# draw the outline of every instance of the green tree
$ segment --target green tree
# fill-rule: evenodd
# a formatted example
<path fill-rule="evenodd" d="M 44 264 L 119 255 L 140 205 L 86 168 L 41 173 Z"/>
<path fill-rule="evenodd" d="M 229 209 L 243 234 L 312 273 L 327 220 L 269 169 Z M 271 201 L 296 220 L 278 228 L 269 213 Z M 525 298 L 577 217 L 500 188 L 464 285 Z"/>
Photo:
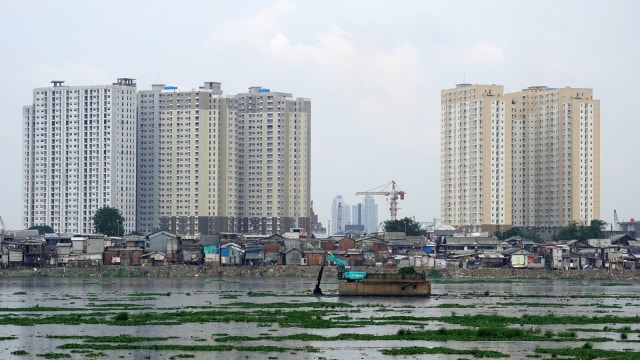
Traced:
<path fill-rule="evenodd" d="M 579 227 L 577 223 L 573 221 L 567 226 L 560 229 L 560 231 L 554 236 L 554 240 L 570 240 L 574 239 L 579 240 L 585 240 L 591 238 L 603 238 L 603 231 L 606 227 L 607 223 L 604 221 L 596 219 L 592 219 L 589 226 L 583 226 Z"/>
<path fill-rule="evenodd" d="M 96 232 L 109 236 L 122 236 L 125 230 L 123 224 L 125 220 L 118 209 L 106 206 L 97 211 L 94 215 L 93 218 L 94 227 Z"/>
<path fill-rule="evenodd" d="M 34 225 L 29 228 L 29 230 L 38 230 L 40 235 L 42 235 L 48 233 L 53 233 L 55 232 L 53 228 L 47 225 Z"/>
<path fill-rule="evenodd" d="M 388 220 L 383 222 L 382 227 L 384 231 L 389 232 L 404 232 L 408 236 L 415 236 L 426 235 L 426 229 L 423 229 L 421 225 L 417 222 L 410 218 L 406 217 L 398 220 Z"/>
<path fill-rule="evenodd" d="M 501 233 L 500 240 L 504 240 L 514 236 L 519 236 L 524 239 L 529 240 L 536 241 L 536 242 L 540 240 L 540 236 L 537 232 L 532 230 L 528 231 L 525 229 L 518 227 L 513 227 Z"/>
<path fill-rule="evenodd" d="M 590 225 L 581 229 L 581 240 L 592 238 L 604 238 L 603 230 L 607 227 L 607 222 L 598 219 L 594 219 L 590 221 Z"/>

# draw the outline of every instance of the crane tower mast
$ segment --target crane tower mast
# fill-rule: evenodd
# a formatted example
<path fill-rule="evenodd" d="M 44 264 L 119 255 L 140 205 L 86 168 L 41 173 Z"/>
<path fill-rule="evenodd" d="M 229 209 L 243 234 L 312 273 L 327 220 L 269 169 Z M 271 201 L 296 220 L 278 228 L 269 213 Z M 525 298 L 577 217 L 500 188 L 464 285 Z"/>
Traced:
<path fill-rule="evenodd" d="M 397 220 L 397 211 L 398 209 L 397 204 L 398 200 L 403 200 L 406 193 L 398 188 L 395 181 L 390 182 L 379 187 L 368 191 L 358 192 L 354 195 L 383 195 L 388 197 L 390 205 L 390 209 L 391 220 Z"/>

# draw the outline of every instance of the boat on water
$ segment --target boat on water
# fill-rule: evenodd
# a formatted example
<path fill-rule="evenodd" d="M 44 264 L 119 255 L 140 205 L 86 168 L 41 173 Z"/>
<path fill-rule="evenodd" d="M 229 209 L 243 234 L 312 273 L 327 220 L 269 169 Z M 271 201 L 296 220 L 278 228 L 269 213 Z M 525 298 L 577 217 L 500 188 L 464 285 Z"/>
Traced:
<path fill-rule="evenodd" d="M 317 284 L 313 294 L 322 294 L 320 287 L 324 265 L 327 259 L 338 265 L 338 291 L 340 296 L 377 296 L 412 297 L 425 297 L 431 295 L 431 285 L 423 273 L 381 273 L 375 273 L 351 270 L 348 263 L 327 251 L 319 272 Z"/>

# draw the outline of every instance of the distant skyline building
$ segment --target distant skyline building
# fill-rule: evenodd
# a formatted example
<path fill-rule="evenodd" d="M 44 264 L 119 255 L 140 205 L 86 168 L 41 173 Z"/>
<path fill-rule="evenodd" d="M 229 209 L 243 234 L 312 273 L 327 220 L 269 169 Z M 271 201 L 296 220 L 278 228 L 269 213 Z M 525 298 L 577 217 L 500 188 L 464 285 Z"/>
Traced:
<path fill-rule="evenodd" d="M 332 204 L 331 213 L 330 235 L 340 235 L 344 233 L 346 226 L 352 224 L 351 217 L 352 213 L 350 204 L 345 203 L 344 199 L 341 195 L 337 195 L 333 200 Z"/>
<path fill-rule="evenodd" d="M 124 227 L 127 231 L 135 230 L 136 221 L 136 110 L 137 104 L 135 79 L 121 78 L 111 85 L 66 86 L 63 81 L 52 81 L 53 86 L 33 89 L 33 103 L 23 107 L 23 116 L 22 225 L 25 229 L 37 225 L 51 226 L 56 232 L 93 233 L 93 217 L 97 210 L 105 206 L 118 208 L 125 220 Z"/>
<path fill-rule="evenodd" d="M 357 231 L 368 234 L 378 231 L 377 214 L 378 209 L 373 197 L 369 195 L 365 196 L 363 203 L 359 203 L 355 205 L 350 205 L 345 203 L 341 194 L 334 198 L 332 206 L 332 214 L 330 230 L 332 235 L 339 235 L 343 234 L 347 231 Z"/>
<path fill-rule="evenodd" d="M 378 221 L 378 206 L 375 202 L 374 197 L 370 195 L 365 195 L 364 197 L 362 209 L 363 208 L 362 224 L 364 225 L 364 230 L 366 234 L 370 234 L 378 231 L 379 226 Z"/>
<path fill-rule="evenodd" d="M 441 218 L 443 224 L 458 226 L 477 231 L 491 231 L 512 226 L 541 227 L 561 227 L 573 221 L 585 225 L 600 216 L 600 102 L 594 99 L 592 89 L 582 88 L 550 88 L 543 86 L 533 86 L 516 93 L 504 94 L 502 85 L 481 85 L 459 84 L 456 88 L 443 90 L 441 94 Z"/>

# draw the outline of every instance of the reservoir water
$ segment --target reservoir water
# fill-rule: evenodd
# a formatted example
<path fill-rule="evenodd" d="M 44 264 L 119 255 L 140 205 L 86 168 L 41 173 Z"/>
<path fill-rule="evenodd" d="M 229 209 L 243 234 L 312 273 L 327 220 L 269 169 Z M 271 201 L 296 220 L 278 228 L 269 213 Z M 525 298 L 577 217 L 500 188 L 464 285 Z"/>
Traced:
<path fill-rule="evenodd" d="M 313 296 L 315 279 L 301 278 L 6 278 L 2 279 L 0 342 L 0 359 L 42 358 L 47 354 L 65 354 L 73 359 L 99 358 L 150 359 L 190 358 L 203 359 L 413 359 L 417 356 L 385 356 L 380 350 L 413 346 L 493 350 L 508 354 L 514 359 L 525 358 L 537 348 L 579 347 L 585 343 L 584 338 L 606 337 L 611 340 L 592 343 L 594 349 L 640 352 L 640 323 L 614 324 L 524 325 L 545 332 L 574 331 L 576 341 L 416 341 L 394 340 L 322 340 L 295 338 L 282 339 L 285 335 L 316 334 L 326 337 L 349 333 L 378 335 L 395 334 L 404 329 L 432 330 L 462 328 L 458 325 L 439 321 L 438 317 L 454 315 L 496 314 L 515 317 L 551 314 L 558 316 L 582 314 L 593 316 L 638 316 L 640 306 L 639 281 L 628 281 L 613 283 L 600 280 L 578 281 L 562 280 L 444 281 L 432 283 L 433 295 L 428 298 L 342 297 L 337 294 L 337 281 L 330 279 L 322 281 L 323 296 Z M 278 315 L 296 309 L 312 309 L 314 303 L 332 303 L 337 306 L 316 321 L 340 322 L 341 326 L 314 327 L 310 318 L 311 326 L 288 326 L 268 320 L 253 321 L 242 318 L 225 320 L 179 321 L 169 320 L 138 324 L 116 324 L 111 320 L 124 313 L 130 317 L 148 312 L 186 317 L 190 313 L 202 310 L 222 310 L 226 313 Z M 141 348 L 125 343 L 102 341 L 100 337 L 116 337 L 122 335 L 142 339 L 133 343 Z M 471 356 L 437 354 L 428 358 L 447 359 L 474 358 Z M 623 338 L 615 329 L 627 326 L 628 338 Z M 35 319 L 34 324 L 23 324 L 10 319 Z M 236 340 L 221 342 L 217 340 L 229 336 L 244 336 Z M 227 351 L 213 347 L 227 344 L 231 346 Z M 107 342 L 104 350 L 92 344 Z M 403 318 L 428 319 L 418 323 Z M 269 345 L 286 350 L 273 352 Z M 375 321 L 394 318 L 401 317 L 398 321 Z M 65 313 L 70 316 L 67 320 L 60 320 Z M 185 345 L 177 350 L 170 346 Z"/>

